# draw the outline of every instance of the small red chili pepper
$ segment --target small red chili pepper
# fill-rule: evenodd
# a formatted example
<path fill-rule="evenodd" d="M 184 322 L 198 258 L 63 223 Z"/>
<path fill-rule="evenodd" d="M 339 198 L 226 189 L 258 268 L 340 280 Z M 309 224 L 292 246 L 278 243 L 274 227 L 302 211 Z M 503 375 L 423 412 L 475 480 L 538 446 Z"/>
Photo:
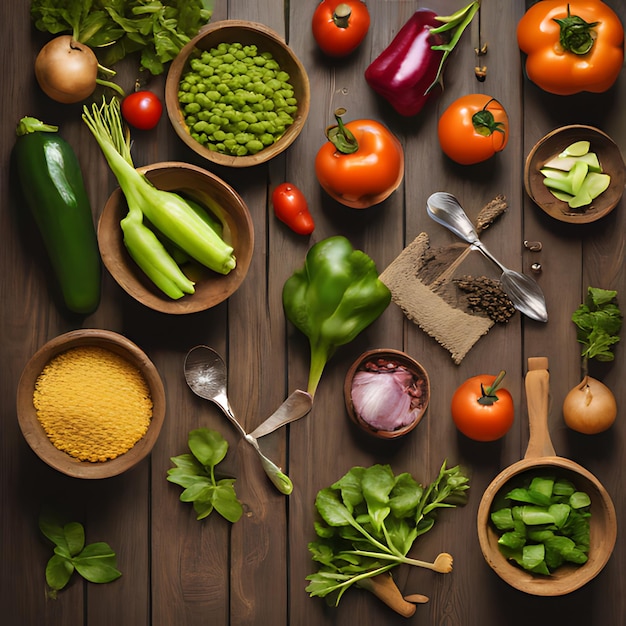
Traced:
<path fill-rule="evenodd" d="M 272 194 L 272 201 L 276 217 L 288 226 L 296 233 L 302 235 L 307 235 L 312 233 L 315 227 L 314 221 L 309 211 L 307 200 L 302 192 L 294 185 L 288 182 L 277 185 Z"/>

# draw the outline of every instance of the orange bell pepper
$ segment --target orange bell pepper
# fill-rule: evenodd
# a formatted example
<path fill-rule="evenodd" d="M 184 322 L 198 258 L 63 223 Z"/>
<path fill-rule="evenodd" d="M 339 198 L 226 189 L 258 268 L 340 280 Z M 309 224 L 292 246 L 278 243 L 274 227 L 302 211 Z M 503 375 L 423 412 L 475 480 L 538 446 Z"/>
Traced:
<path fill-rule="evenodd" d="M 526 74 L 529 79 L 545 91 L 559 95 L 570 95 L 584 91 L 598 93 L 606 92 L 615 82 L 621 70 L 624 59 L 624 30 L 620 19 L 610 7 L 600 0 L 540 0 L 527 11 L 518 24 L 517 37 L 520 50 L 526 54 Z"/>

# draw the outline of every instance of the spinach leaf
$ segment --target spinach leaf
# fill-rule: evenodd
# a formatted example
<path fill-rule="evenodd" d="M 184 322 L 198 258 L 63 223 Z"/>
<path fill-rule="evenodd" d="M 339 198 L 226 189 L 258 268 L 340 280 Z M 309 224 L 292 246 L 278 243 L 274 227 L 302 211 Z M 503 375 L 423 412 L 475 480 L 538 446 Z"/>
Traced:
<path fill-rule="evenodd" d="M 66 586 L 75 570 L 84 578 L 90 582 L 97 583 L 106 583 L 115 580 L 121 576 L 121 572 L 117 569 L 116 554 L 106 542 L 98 542 L 85 545 L 85 533 L 83 525 L 77 522 L 62 523 L 50 513 L 43 513 L 39 519 L 39 527 L 43 535 L 54 544 L 54 554 L 47 563 L 45 573 L 49 589 L 48 596 L 53 599 L 57 597 L 57 593 Z"/>
<path fill-rule="evenodd" d="M 31 0 L 31 17 L 38 30 L 53 34 L 70 33 L 78 41 L 94 48 L 102 65 L 111 66 L 132 53 L 140 52 L 140 66 L 154 75 L 162 74 L 165 65 L 175 57 L 182 48 L 212 17 L 214 0 Z"/>
<path fill-rule="evenodd" d="M 170 458 L 175 466 L 167 471 L 167 480 L 184 488 L 179 498 L 183 502 L 192 503 L 198 520 L 208 517 L 214 510 L 231 523 L 238 521 L 243 513 L 243 507 L 237 498 L 234 486 L 234 479 L 224 478 L 217 480 L 215 474 L 215 467 L 226 457 L 229 443 L 216 431 L 204 428 L 190 431 L 188 438 L 188 446 L 191 452 Z"/>
<path fill-rule="evenodd" d="M 389 465 L 375 465 L 367 468 L 354 467 L 331 486 L 320 490 L 316 496 L 315 505 L 320 518 L 314 525 L 317 540 L 307 544 L 312 560 L 318 564 L 318 570 L 306 577 L 309 583 L 306 589 L 311 596 L 327 597 L 336 606 L 347 589 L 353 585 L 372 590 L 369 580 L 402 563 L 425 567 L 443 573 L 450 571 L 452 558 L 444 553 L 433 563 L 426 563 L 407 556 L 417 537 L 433 527 L 438 508 L 455 506 L 466 502 L 469 482 L 460 467 L 447 468 L 444 460 L 437 478 L 425 489 L 408 472 L 395 476 Z"/>

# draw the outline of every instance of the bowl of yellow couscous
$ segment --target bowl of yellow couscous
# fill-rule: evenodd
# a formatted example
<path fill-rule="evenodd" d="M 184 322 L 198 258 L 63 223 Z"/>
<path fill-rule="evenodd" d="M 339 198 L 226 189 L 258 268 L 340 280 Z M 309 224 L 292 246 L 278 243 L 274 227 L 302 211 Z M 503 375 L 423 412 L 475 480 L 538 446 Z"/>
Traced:
<path fill-rule="evenodd" d="M 310 87 L 306 70 L 293 51 L 279 35 L 265 25 L 243 20 L 225 20 L 212 23 L 186 44 L 170 65 L 165 86 L 166 109 L 174 130 L 186 145 L 212 163 L 232 167 L 249 167 L 265 162 L 287 149 L 300 134 L 308 115 L 310 104 Z"/>
<path fill-rule="evenodd" d="M 135 466 L 150 453 L 159 435 L 165 415 L 165 394 L 163 384 L 156 367 L 139 347 L 127 338 L 112 331 L 96 329 L 79 329 L 56 337 L 40 348 L 26 364 L 19 381 L 17 395 L 17 410 L 19 425 L 27 442 L 40 459 L 55 469 L 72 477 L 90 479 L 108 478 L 122 473 Z"/>

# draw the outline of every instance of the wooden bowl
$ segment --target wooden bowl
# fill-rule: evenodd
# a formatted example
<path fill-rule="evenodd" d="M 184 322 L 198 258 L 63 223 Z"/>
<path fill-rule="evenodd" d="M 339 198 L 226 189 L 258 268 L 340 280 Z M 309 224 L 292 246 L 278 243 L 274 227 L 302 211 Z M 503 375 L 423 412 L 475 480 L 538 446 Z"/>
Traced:
<path fill-rule="evenodd" d="M 538 141 L 530 152 L 525 162 L 524 183 L 527 194 L 544 212 L 559 221 L 577 224 L 591 223 L 609 214 L 621 200 L 626 182 L 626 169 L 620 149 L 610 137 L 596 127 L 581 125 L 570 125 L 555 129 Z M 609 188 L 593 200 L 592 204 L 576 209 L 571 209 L 566 202 L 557 199 L 543 183 L 544 177 L 540 171 L 548 161 L 559 154 L 567 147 L 575 142 L 585 140 L 590 141 L 590 151 L 597 154 L 603 172 L 610 175 L 611 179 Z"/>
<path fill-rule="evenodd" d="M 248 167 L 266 162 L 284 151 L 293 143 L 300 133 L 308 116 L 310 104 L 310 86 L 305 68 L 290 48 L 278 34 L 264 25 L 244 20 L 226 20 L 212 23 L 205 28 L 186 45 L 172 62 L 166 78 L 165 94 L 166 110 L 176 133 L 195 152 L 215 164 L 232 167 Z M 190 58 L 199 51 L 210 50 L 221 43 L 239 43 L 243 45 L 256 45 L 260 52 L 269 52 L 283 70 L 289 74 L 298 108 L 294 116 L 294 121 L 277 141 L 253 155 L 235 156 L 213 151 L 202 145 L 192 137 L 183 116 L 178 97 L 179 87 L 183 74 L 188 71 Z"/>
<path fill-rule="evenodd" d="M 344 383 L 344 397 L 346 409 L 350 419 L 368 433 L 374 436 L 385 439 L 393 439 L 404 436 L 416 427 L 426 412 L 430 397 L 430 380 L 427 372 L 421 364 L 404 352 L 393 349 L 373 349 L 363 353 L 353 362 L 346 375 Z M 352 386 L 354 377 L 357 372 L 369 368 L 368 364 L 386 363 L 392 362 L 405 367 L 414 374 L 416 380 L 423 381 L 423 392 L 420 410 L 416 414 L 415 419 L 410 423 L 394 430 L 384 430 L 376 428 L 362 418 L 355 409 L 352 399 Z"/>
<path fill-rule="evenodd" d="M 138 168 L 159 189 L 178 192 L 212 208 L 216 203 L 222 210 L 220 217 L 225 223 L 224 237 L 233 247 L 237 262 L 236 266 L 228 275 L 222 275 L 205 268 L 198 268 L 199 275 L 194 277 L 196 292 L 176 300 L 171 299 L 153 284 L 131 258 L 123 243 L 123 234 L 119 224 L 128 211 L 126 200 L 119 187 L 113 192 L 106 203 L 98 224 L 98 243 L 103 263 L 116 281 L 128 294 L 149 308 L 165 313 L 174 314 L 194 313 L 214 307 L 232 295 L 242 283 L 248 271 L 254 249 L 254 232 L 251 217 L 245 203 L 232 187 L 215 175 L 199 167 L 190 164 L 175 162 L 164 162 Z M 207 198 L 213 199 L 209 204 Z"/>
<path fill-rule="evenodd" d="M 528 594 L 540 596 L 559 596 L 575 591 L 593 579 L 603 568 L 611 556 L 617 538 L 617 525 L 615 508 L 609 495 L 597 478 L 587 470 L 571 460 L 556 456 L 548 431 L 549 381 L 547 358 L 529 358 L 529 370 L 526 377 L 526 388 L 530 428 L 530 439 L 524 459 L 503 470 L 487 488 L 480 502 L 477 517 L 477 528 L 481 550 L 486 561 L 499 577 L 513 587 Z M 549 576 L 537 575 L 526 571 L 506 559 L 499 549 L 497 534 L 490 521 L 493 504 L 521 480 L 534 475 L 552 475 L 570 480 L 578 490 L 584 491 L 591 497 L 590 538 L 590 548 L 587 562 L 581 565 L 562 565 Z"/>
<path fill-rule="evenodd" d="M 31 358 L 26 365 L 19 380 L 17 392 L 17 414 L 20 427 L 27 442 L 40 459 L 53 468 L 71 477 L 90 479 L 101 479 L 115 476 L 124 472 L 135 466 L 150 453 L 159 435 L 165 417 L 166 403 L 164 387 L 156 367 L 139 347 L 123 336 L 111 331 L 96 329 L 80 329 L 63 334 L 53 339 L 40 348 Z M 151 422 L 145 435 L 126 452 L 112 459 L 100 462 L 82 461 L 55 447 L 47 435 L 37 416 L 33 400 L 36 382 L 43 369 L 50 360 L 67 350 L 80 347 L 96 347 L 106 349 L 124 358 L 141 372 L 149 388 L 153 405 Z"/>

